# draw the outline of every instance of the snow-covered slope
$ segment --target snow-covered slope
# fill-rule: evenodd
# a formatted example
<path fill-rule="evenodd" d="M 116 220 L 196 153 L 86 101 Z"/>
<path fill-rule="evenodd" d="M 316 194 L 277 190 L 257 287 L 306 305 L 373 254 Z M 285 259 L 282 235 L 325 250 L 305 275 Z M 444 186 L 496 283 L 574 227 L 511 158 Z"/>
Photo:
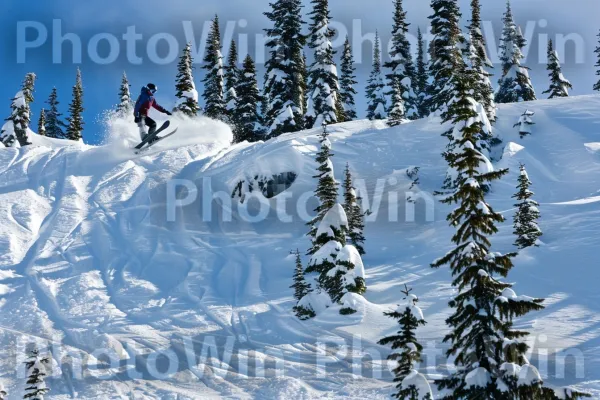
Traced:
<path fill-rule="evenodd" d="M 400 290 L 405 282 L 413 287 L 428 322 L 418 333 L 427 350 L 421 370 L 433 379 L 445 370 L 442 340 L 451 292 L 448 270 L 433 270 L 428 265 L 450 247 L 451 230 L 444 219 L 448 209 L 440 204 L 417 201 L 415 222 L 404 200 L 411 183 L 405 171 L 418 165 L 420 184 L 410 192 L 432 193 L 442 182 L 446 168 L 440 154 L 445 145 L 438 119 L 432 118 L 389 129 L 381 122 L 358 121 L 330 127 L 337 179 L 341 181 L 343 168 L 348 161 L 356 178 L 363 180 L 372 214 L 367 224 L 365 267 L 368 290 L 357 314 L 345 317 L 327 312 L 305 323 L 291 315 L 293 260 L 289 250 L 308 248 L 307 228 L 296 207 L 313 189 L 317 130 L 290 134 L 265 143 L 228 145 L 232 135 L 226 126 L 205 120 L 180 121 L 180 132 L 142 157 L 133 157 L 126 147 L 135 141 L 135 130 L 117 120 L 110 126 L 114 139 L 103 147 L 64 147 L 61 143 L 35 137 L 37 146 L 0 151 L 0 379 L 14 397 L 24 386 L 14 370 L 25 340 L 51 340 L 56 359 L 64 358 L 61 371 L 56 364 L 49 398 L 146 398 L 169 399 L 208 398 L 387 398 L 393 385 L 385 358 L 390 350 L 375 343 L 396 328 L 382 313 L 403 300 Z M 497 156 L 496 166 L 510 168 L 510 174 L 493 188 L 489 201 L 508 218 L 493 242 L 498 251 L 511 250 L 513 201 L 519 162 L 525 163 L 542 213 L 543 246 L 521 252 L 509 279 L 516 282 L 516 293 L 545 298 L 547 308 L 517 323 L 533 332 L 532 360 L 551 385 L 573 385 L 600 393 L 600 309 L 598 255 L 600 240 L 600 97 L 593 96 L 501 106 L 495 132 L 505 141 Z M 253 223 L 261 204 L 247 194 L 248 185 L 279 175 L 278 196 L 262 202 L 269 216 Z M 535 112 L 532 136 L 521 139 L 513 125 L 527 108 Z M 188 186 L 177 192 L 178 199 L 196 193 L 198 201 L 173 209 L 172 188 Z M 77 365 L 65 353 L 84 354 L 84 379 L 78 378 Z M 278 219 L 277 206 L 286 198 L 292 221 Z M 112 364 L 99 349 L 110 349 Z M 217 199 L 209 204 L 209 186 Z M 397 194 L 400 203 L 391 209 Z"/>

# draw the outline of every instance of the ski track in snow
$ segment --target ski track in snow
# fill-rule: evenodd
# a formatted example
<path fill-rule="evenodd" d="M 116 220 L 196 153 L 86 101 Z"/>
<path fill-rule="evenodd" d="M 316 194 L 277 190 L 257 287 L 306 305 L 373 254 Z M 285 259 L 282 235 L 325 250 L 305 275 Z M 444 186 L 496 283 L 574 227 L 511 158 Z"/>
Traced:
<path fill-rule="evenodd" d="M 14 343 L 18 336 L 56 340 L 89 355 L 98 347 L 110 346 L 121 357 L 112 379 L 72 379 L 67 371 L 49 381 L 52 391 L 47 398 L 154 398 L 159 399 L 242 398 L 387 398 L 393 385 L 389 375 L 360 377 L 355 370 L 373 365 L 367 356 L 342 357 L 329 349 L 320 356 L 329 361 L 326 377 L 316 363 L 318 341 L 352 343 L 360 334 L 360 350 L 375 349 L 385 356 L 390 351 L 375 342 L 395 329 L 395 323 L 381 314 L 401 301 L 400 288 L 406 283 L 414 287 L 428 324 L 418 331 L 423 343 L 442 340 L 448 313 L 447 302 L 453 294 L 448 269 L 433 270 L 428 265 L 449 250 L 452 231 L 444 221 L 448 208 L 436 202 L 433 222 L 386 222 L 388 198 L 382 195 L 379 220 L 367 223 L 365 263 L 368 287 L 365 310 L 344 319 L 333 315 L 302 323 L 291 314 L 293 261 L 288 251 L 307 248 L 305 222 L 280 223 L 272 216 L 256 225 L 243 221 L 235 211 L 230 224 L 217 217 L 203 222 L 199 201 L 178 211 L 174 223 L 166 220 L 166 183 L 172 179 L 192 179 L 203 196 L 202 178 L 211 178 L 213 190 L 230 194 L 236 182 L 256 174 L 295 172 L 299 177 L 288 190 L 294 198 L 314 188 L 314 156 L 319 129 L 284 135 L 267 143 L 228 145 L 232 134 L 220 124 L 204 120 L 181 125 L 179 133 L 137 158 L 128 149 L 138 133 L 117 122 L 115 129 L 126 138 L 97 148 L 86 146 L 65 147 L 47 138 L 35 138 L 40 146 L 0 151 L 0 214 L 0 336 L 2 343 L 0 376 L 11 393 L 19 390 L 21 384 L 14 377 Z M 586 96 L 559 100 L 501 106 L 495 131 L 503 140 L 504 156 L 494 164 L 512 170 L 489 194 L 489 201 L 508 218 L 492 242 L 499 251 L 512 250 L 512 210 L 519 162 L 525 162 L 542 212 L 543 246 L 521 252 L 509 280 L 517 282 L 516 293 L 547 298 L 545 310 L 517 321 L 517 326 L 528 329 L 553 352 L 575 348 L 585 355 L 585 376 L 575 378 L 573 362 L 567 362 L 565 379 L 556 376 L 554 357 L 547 364 L 550 384 L 573 384 L 600 394 L 600 300 L 597 289 L 600 233 L 600 161 L 595 146 L 600 140 L 600 97 Z M 401 193 L 411 185 L 404 170 L 419 165 L 420 189 L 431 193 L 441 185 L 446 168 L 440 154 L 445 145 L 438 118 L 430 118 L 387 129 L 383 122 L 357 121 L 330 127 L 336 176 L 339 181 L 347 161 L 356 177 L 365 180 L 371 204 L 379 179 L 385 179 L 387 189 Z M 178 356 L 177 372 L 168 379 L 154 380 L 146 368 L 147 357 L 168 349 Z M 214 338 L 222 368 L 189 365 L 184 349 L 190 342 L 199 356 Z M 264 379 L 253 364 L 240 368 L 248 354 L 286 365 L 283 377 L 267 366 Z M 536 111 L 532 136 L 521 139 L 513 125 L 526 108 Z M 133 380 L 125 372 L 136 364 L 142 375 Z M 227 340 L 240 350 L 227 361 Z M 111 373 L 107 366 L 90 357 L 99 366 L 97 375 Z M 219 200 L 213 202 L 214 213 L 221 211 Z"/>

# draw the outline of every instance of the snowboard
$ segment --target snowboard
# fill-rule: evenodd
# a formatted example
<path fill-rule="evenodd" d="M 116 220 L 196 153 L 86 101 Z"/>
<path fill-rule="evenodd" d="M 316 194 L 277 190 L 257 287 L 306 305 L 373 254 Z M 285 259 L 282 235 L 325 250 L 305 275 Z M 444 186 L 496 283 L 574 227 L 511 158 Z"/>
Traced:
<path fill-rule="evenodd" d="M 162 126 L 156 130 L 153 134 L 149 135 L 145 135 L 147 136 L 142 140 L 143 141 L 134 148 L 137 150 L 139 150 L 154 139 L 155 138 L 156 138 L 158 134 L 162 132 L 170 126 L 170 121 L 165 121 Z"/>
<path fill-rule="evenodd" d="M 135 154 L 140 154 L 146 151 L 159 142 L 175 134 L 176 133 L 178 128 L 175 128 L 174 130 L 167 134 L 161 137 L 157 137 L 156 135 L 153 135 L 154 139 L 144 147 L 140 149 L 136 149 Z"/>

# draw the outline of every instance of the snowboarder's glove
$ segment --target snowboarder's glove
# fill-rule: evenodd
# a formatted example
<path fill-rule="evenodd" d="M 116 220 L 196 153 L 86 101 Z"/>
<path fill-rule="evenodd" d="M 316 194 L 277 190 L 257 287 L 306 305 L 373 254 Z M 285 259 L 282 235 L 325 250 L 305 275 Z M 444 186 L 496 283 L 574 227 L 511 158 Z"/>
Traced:
<path fill-rule="evenodd" d="M 141 120 L 140 116 L 135 116 L 134 122 L 137 124 L 138 124 L 142 121 Z"/>
<path fill-rule="evenodd" d="M 165 111 L 165 114 L 169 116 L 170 116 L 174 115 L 169 111 Z"/>

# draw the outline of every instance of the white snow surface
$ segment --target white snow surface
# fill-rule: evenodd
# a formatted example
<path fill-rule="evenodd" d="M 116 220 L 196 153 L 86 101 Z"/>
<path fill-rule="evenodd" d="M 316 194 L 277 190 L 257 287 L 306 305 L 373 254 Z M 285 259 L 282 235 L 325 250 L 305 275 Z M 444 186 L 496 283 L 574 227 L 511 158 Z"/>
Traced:
<path fill-rule="evenodd" d="M 410 185 L 410 180 L 392 180 L 393 172 L 419 165 L 420 190 L 431 193 L 441 187 L 447 168 L 440 154 L 447 144 L 439 118 L 433 117 L 388 128 L 383 121 L 357 121 L 330 126 L 334 168 L 341 172 L 348 161 L 358 180 L 364 178 L 370 215 L 365 229 L 367 254 L 362 258 L 368 290 L 363 299 L 344 298 L 358 307 L 358 313 L 343 317 L 334 305 L 313 320 L 300 321 L 291 314 L 295 302 L 291 286 L 294 264 L 288 251 L 309 248 L 306 220 L 278 221 L 276 199 L 269 199 L 270 215 L 262 222 L 246 222 L 233 202 L 231 223 L 221 218 L 237 178 L 247 171 L 278 174 L 294 169 L 299 177 L 286 192 L 291 202 L 314 190 L 319 129 L 284 135 L 264 143 L 230 145 L 231 131 L 226 125 L 205 119 L 172 121 L 180 131 L 142 156 L 134 156 L 130 149 L 139 139 L 136 127 L 128 121 L 111 120 L 106 145 L 95 147 L 30 135 L 35 146 L 0 149 L 0 377 L 9 394 L 21 392 L 22 386 L 15 373 L 17 343 L 23 339 L 63 343 L 55 358 L 80 351 L 91 368 L 82 380 L 58 372 L 46 381 L 51 390 L 45 399 L 86 398 L 198 399 L 202 398 L 259 399 L 300 398 L 387 399 L 394 385 L 385 359 L 392 349 L 375 344 L 381 338 L 396 331 L 398 323 L 382 314 L 399 303 L 405 282 L 417 293 L 428 323 L 417 331 L 422 344 L 434 343 L 442 355 L 449 301 L 455 294 L 448 268 L 432 269 L 430 263 L 450 250 L 453 231 L 444 218 L 452 207 L 435 202 L 432 222 L 424 221 L 426 201 L 419 199 L 415 205 L 416 222 L 404 222 L 405 210 L 400 200 L 399 222 L 388 222 L 390 195 L 376 195 L 378 178 L 385 182 L 385 190 L 402 194 Z M 493 252 L 513 251 L 512 214 L 520 162 L 526 164 L 542 216 L 540 223 L 546 245 L 521 251 L 508 278 L 517 294 L 546 298 L 545 309 L 518 319 L 515 326 L 531 331 L 536 340 L 528 357 L 546 383 L 556 387 L 572 385 L 600 397 L 600 319 L 598 251 L 600 240 L 600 157 L 590 144 L 600 143 L 600 96 L 586 96 L 527 103 L 526 108 L 535 111 L 535 132 L 521 139 L 513 126 L 525 109 L 524 104 L 500 105 L 494 132 L 504 141 L 493 169 L 510 168 L 510 173 L 495 184 L 485 200 L 506 218 L 493 240 Z M 168 220 L 167 187 L 175 179 L 194 183 L 202 200 L 209 178 L 214 199 L 211 218 L 203 218 L 202 201 L 177 208 Z M 171 370 L 158 380 L 149 373 L 146 360 L 156 360 L 161 351 L 177 356 Z M 440 368 L 419 369 L 430 381 L 444 374 L 446 361 L 439 357 Z M 94 350 L 111 348 L 119 361 L 112 367 Z M 195 349 L 197 358 L 188 363 L 184 350 L 186 343 Z M 257 215 L 260 205 L 248 202 L 248 214 Z M 476 372 L 471 383 L 480 385 L 486 377 Z M 159 371 L 166 372 L 167 363 L 159 356 Z M 539 350 L 549 354 L 540 364 Z M 319 350 L 318 343 L 329 343 L 327 350 Z M 140 375 L 129 374 L 136 364 Z M 277 375 L 274 365 L 284 365 Z M 255 366 L 262 359 L 264 370 Z M 249 366 L 242 362 L 252 356 Z"/>

